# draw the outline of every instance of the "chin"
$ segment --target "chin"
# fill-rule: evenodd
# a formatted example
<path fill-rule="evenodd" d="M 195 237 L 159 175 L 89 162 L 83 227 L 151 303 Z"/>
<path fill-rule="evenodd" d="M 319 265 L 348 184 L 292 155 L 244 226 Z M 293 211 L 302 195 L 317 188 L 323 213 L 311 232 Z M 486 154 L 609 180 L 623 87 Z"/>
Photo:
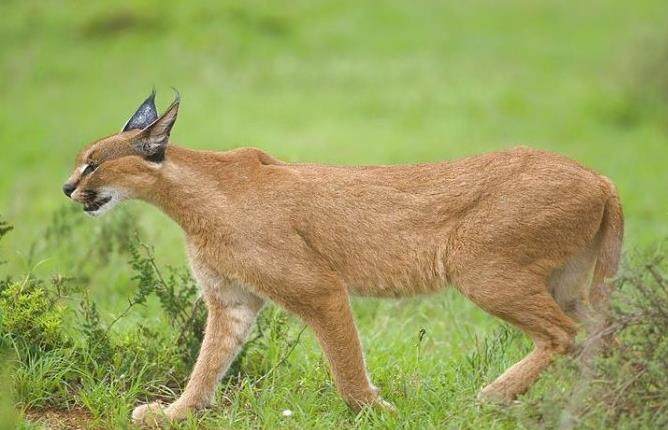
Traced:
<path fill-rule="evenodd" d="M 112 191 L 113 192 L 106 192 L 100 193 L 99 197 L 95 201 L 88 203 L 84 204 L 84 212 L 88 215 L 92 217 L 98 217 L 103 215 L 107 213 L 119 203 L 123 200 L 123 196 L 120 193 Z"/>
<path fill-rule="evenodd" d="M 112 205 L 108 204 L 106 204 L 95 210 L 90 210 L 84 209 L 84 212 L 89 216 L 94 217 L 98 217 L 103 215 L 110 211 L 112 209 Z"/>

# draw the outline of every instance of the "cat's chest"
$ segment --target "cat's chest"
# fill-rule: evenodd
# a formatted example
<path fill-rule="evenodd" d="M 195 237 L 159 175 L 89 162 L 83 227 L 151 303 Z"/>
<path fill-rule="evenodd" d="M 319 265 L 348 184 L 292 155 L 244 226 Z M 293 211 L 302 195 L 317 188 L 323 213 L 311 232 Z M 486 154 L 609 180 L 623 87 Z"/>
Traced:
<path fill-rule="evenodd" d="M 220 258 L 217 258 L 216 253 L 195 244 L 188 242 L 186 249 L 192 273 L 199 284 L 203 294 L 206 295 L 214 292 L 224 287 L 230 280 L 220 262 Z"/>
<path fill-rule="evenodd" d="M 208 300 L 213 300 L 221 302 L 227 302 L 236 300 L 237 296 L 244 292 L 249 292 L 253 290 L 247 283 L 242 281 L 229 266 L 225 264 L 228 260 L 225 256 L 202 247 L 188 242 L 187 248 L 187 252 L 192 273 L 199 285 L 202 292 L 203 297 Z"/>

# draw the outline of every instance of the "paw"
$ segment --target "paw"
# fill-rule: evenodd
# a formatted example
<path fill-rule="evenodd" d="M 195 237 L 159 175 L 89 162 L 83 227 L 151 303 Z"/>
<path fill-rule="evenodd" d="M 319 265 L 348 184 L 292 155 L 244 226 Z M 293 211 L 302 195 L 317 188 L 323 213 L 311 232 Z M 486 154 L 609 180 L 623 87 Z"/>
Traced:
<path fill-rule="evenodd" d="M 391 403 L 379 397 L 378 397 L 376 401 L 372 404 L 373 408 L 383 412 L 387 412 L 389 413 L 396 414 L 397 412 L 397 408 Z"/>
<path fill-rule="evenodd" d="M 372 384 L 371 389 L 375 399 L 371 404 L 372 407 L 377 410 L 386 412 L 395 413 L 397 412 L 397 408 L 391 403 L 385 400 L 380 397 L 380 389 Z"/>
<path fill-rule="evenodd" d="M 165 407 L 157 402 L 147 404 L 141 405 L 135 408 L 132 413 L 132 420 L 133 424 L 141 426 L 148 426 L 154 428 L 158 428 L 171 420 L 165 412 Z"/>
<path fill-rule="evenodd" d="M 373 399 L 362 402 L 352 402 L 348 403 L 349 407 L 355 412 L 358 413 L 363 410 L 368 409 L 372 409 L 379 412 L 383 412 L 396 413 L 397 411 L 396 407 L 391 403 L 387 401 L 376 395 Z"/>

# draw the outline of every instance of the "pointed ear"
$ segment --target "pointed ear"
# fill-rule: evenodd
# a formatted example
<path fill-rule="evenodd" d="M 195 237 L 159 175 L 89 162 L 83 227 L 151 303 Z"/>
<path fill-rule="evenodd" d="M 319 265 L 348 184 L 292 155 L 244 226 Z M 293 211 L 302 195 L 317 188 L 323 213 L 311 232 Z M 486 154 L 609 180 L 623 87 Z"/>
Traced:
<path fill-rule="evenodd" d="M 158 117 L 158 113 L 155 104 L 155 88 L 151 93 L 130 118 L 123 127 L 121 131 L 123 132 L 128 130 L 143 129 L 155 121 Z"/>
<path fill-rule="evenodd" d="M 170 134 L 177 117 L 180 100 L 178 92 L 175 99 L 163 115 L 145 128 L 136 136 L 132 143 L 135 150 L 147 159 L 158 163 L 164 159 L 164 155 Z"/>

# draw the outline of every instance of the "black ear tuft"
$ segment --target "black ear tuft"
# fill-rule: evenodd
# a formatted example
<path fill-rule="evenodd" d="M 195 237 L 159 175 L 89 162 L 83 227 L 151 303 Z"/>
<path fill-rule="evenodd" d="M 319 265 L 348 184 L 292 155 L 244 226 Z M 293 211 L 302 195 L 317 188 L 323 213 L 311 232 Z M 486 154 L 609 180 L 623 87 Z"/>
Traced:
<path fill-rule="evenodd" d="M 143 129 L 132 141 L 132 145 L 139 154 L 152 161 L 159 162 L 163 159 L 172 128 L 177 118 L 180 101 L 180 96 L 175 89 L 176 95 L 174 101 L 160 117 Z"/>
<path fill-rule="evenodd" d="M 155 104 L 155 90 L 154 88 L 149 96 L 139 107 L 136 111 L 126 123 L 121 131 L 125 131 L 137 129 L 144 129 L 158 118 L 158 113 Z"/>

